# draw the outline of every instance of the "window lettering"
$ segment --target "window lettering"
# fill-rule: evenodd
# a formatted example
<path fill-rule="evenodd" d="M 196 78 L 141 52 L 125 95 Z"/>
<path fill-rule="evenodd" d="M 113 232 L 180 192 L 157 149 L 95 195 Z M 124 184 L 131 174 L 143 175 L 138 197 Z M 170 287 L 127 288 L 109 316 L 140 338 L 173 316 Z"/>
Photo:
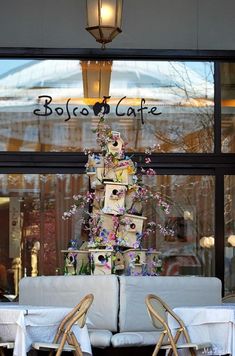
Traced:
<path fill-rule="evenodd" d="M 41 104 L 41 107 L 33 111 L 34 115 L 48 117 L 54 113 L 60 116 L 67 114 L 65 121 L 69 121 L 72 116 L 77 118 L 77 111 L 80 110 L 79 113 L 83 116 L 94 115 L 96 116 L 103 112 L 108 114 L 110 111 L 110 107 L 107 101 L 107 97 L 105 97 L 101 103 L 98 102 L 94 104 L 93 108 L 89 110 L 89 109 L 85 107 L 81 108 L 77 107 L 72 108 L 70 102 L 71 98 L 68 98 L 65 104 L 65 107 L 52 105 L 53 103 L 53 98 L 48 95 L 43 95 L 38 97 L 39 104 Z M 126 116 L 131 117 L 129 116 L 137 117 L 137 113 L 140 113 L 141 123 L 144 124 L 144 112 L 153 115 L 158 115 L 162 114 L 158 110 L 156 106 L 149 108 L 148 106 L 144 106 L 145 102 L 144 97 L 140 101 L 140 106 L 141 107 L 137 108 L 130 106 L 126 109 L 120 108 L 121 104 L 125 105 L 124 104 L 124 100 L 127 96 L 123 96 L 118 102 L 115 109 L 115 114 L 119 117 Z"/>

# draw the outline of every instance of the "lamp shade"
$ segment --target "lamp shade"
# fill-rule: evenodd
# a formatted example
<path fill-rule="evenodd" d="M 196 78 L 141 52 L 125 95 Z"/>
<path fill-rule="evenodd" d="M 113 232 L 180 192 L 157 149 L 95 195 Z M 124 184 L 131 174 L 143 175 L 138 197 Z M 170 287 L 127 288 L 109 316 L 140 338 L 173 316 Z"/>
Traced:
<path fill-rule="evenodd" d="M 184 212 L 184 219 L 187 220 L 192 220 L 193 222 L 193 213 L 187 210 L 185 211 Z"/>
<path fill-rule="evenodd" d="M 214 237 L 212 236 L 206 237 L 208 236 L 205 236 L 201 238 L 199 242 L 201 247 L 204 248 L 210 248 L 214 246 Z"/>
<path fill-rule="evenodd" d="M 104 96 L 109 97 L 109 92 L 111 75 L 112 65 L 112 60 L 108 61 L 82 61 L 80 62 L 82 70 L 83 85 L 84 97 L 85 99 L 98 98 L 103 98 Z"/>
<path fill-rule="evenodd" d="M 229 239 L 227 240 L 230 245 L 234 247 L 235 247 L 235 235 L 231 235 L 227 238 Z"/>
<path fill-rule="evenodd" d="M 86 30 L 95 38 L 97 42 L 101 43 L 104 48 L 105 44 L 111 42 L 118 34 L 122 32 L 121 28 L 122 16 L 122 0 L 87 0 L 87 25 Z"/>

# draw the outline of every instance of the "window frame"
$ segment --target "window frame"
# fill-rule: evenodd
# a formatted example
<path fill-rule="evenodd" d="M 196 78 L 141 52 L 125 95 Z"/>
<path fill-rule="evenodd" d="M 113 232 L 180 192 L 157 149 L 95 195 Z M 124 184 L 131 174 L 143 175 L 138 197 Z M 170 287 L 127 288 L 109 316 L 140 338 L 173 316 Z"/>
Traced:
<path fill-rule="evenodd" d="M 183 175 L 198 174 L 215 176 L 215 276 L 221 279 L 224 291 L 224 255 L 225 251 L 224 234 L 224 175 L 235 175 L 235 153 L 221 153 L 221 97 L 220 62 L 235 62 L 235 51 L 185 50 L 178 51 L 172 50 L 151 50 L 139 49 L 135 50 L 115 49 L 85 49 L 63 48 L 14 48 L 6 47 L 0 49 L 0 59 L 61 59 L 118 60 L 165 60 L 210 61 L 214 62 L 215 108 L 214 115 L 215 119 L 214 130 L 214 153 L 156 153 L 152 155 L 151 167 L 155 169 L 159 175 L 166 174 Z M 69 152 L 0 152 L 0 163 L 1 173 L 75 173 L 85 173 L 85 165 L 87 158 L 83 153 Z M 144 167 L 144 153 L 135 153 L 135 161 L 139 164 Z"/>

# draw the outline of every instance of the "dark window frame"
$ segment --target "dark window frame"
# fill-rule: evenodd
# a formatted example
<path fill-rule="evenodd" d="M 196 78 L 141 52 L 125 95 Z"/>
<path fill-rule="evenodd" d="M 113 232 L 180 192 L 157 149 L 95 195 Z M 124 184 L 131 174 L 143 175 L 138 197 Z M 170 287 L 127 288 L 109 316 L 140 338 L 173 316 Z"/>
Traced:
<path fill-rule="evenodd" d="M 0 59 L 21 59 L 25 58 L 34 59 L 91 59 L 102 60 L 107 59 L 124 60 L 156 60 L 213 61 L 215 70 L 214 76 L 215 90 L 215 113 L 214 138 L 215 136 L 214 152 L 206 154 L 200 153 L 180 153 L 152 154 L 152 167 L 157 170 L 157 174 L 198 175 L 215 175 L 215 275 L 224 283 L 224 253 L 225 249 L 224 238 L 224 175 L 235 175 L 235 154 L 221 152 L 221 119 L 220 62 L 235 62 L 235 51 L 199 50 L 184 50 L 178 51 L 172 50 L 132 49 L 134 50 L 114 49 L 104 49 L 50 48 L 17 48 L 6 47 L 0 49 Z M 65 153 L 57 152 L 53 153 L 47 152 L 42 153 L 38 152 L 0 152 L 0 161 L 1 173 L 85 173 L 86 156 L 82 153 Z M 144 167 L 144 154 L 136 153 L 134 159 Z"/>

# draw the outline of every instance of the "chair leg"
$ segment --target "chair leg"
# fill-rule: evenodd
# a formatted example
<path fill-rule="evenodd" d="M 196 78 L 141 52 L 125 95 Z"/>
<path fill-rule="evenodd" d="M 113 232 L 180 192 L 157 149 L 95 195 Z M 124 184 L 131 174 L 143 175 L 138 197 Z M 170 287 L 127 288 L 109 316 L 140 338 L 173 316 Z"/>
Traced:
<path fill-rule="evenodd" d="M 176 332 L 176 333 L 173 339 L 174 339 L 174 342 L 176 346 L 179 339 L 182 332 L 182 329 L 178 329 Z M 170 351 L 169 349 L 168 356 L 171 356 L 173 352 L 173 349 L 171 349 Z"/>
<path fill-rule="evenodd" d="M 160 345 L 158 342 L 153 352 L 152 356 L 157 356 L 158 353 L 160 349 Z"/>
<path fill-rule="evenodd" d="M 189 348 L 190 354 L 190 355 L 195 356 L 196 356 L 196 352 L 194 348 Z"/>
<path fill-rule="evenodd" d="M 182 332 L 182 330 L 178 329 L 176 332 L 175 336 L 174 337 L 174 341 L 176 345 Z"/>
<path fill-rule="evenodd" d="M 152 356 L 156 356 L 158 353 L 162 344 L 165 334 L 166 333 L 162 333 L 160 336 L 155 348 L 153 353 Z"/>
<path fill-rule="evenodd" d="M 178 356 L 178 353 L 176 345 L 174 341 L 174 339 L 171 334 L 170 332 L 168 335 L 170 343 L 172 348 L 169 352 L 170 355 L 172 352 L 173 351 L 174 356 Z"/>
<path fill-rule="evenodd" d="M 63 348 L 66 342 L 67 336 L 68 335 L 64 333 L 61 339 L 60 345 L 57 351 L 55 356 L 60 356 L 62 354 Z"/>
<path fill-rule="evenodd" d="M 184 327 L 180 332 L 181 334 L 182 332 L 184 336 L 187 343 L 190 343 L 190 338 L 188 332 Z M 189 348 L 190 355 L 192 356 L 196 356 L 196 352 L 194 348 Z"/>
<path fill-rule="evenodd" d="M 83 355 L 79 342 L 78 342 L 76 337 L 73 332 L 73 331 L 68 334 L 68 343 L 73 346 L 74 346 L 76 350 L 73 352 L 75 356 L 83 356 Z"/>

